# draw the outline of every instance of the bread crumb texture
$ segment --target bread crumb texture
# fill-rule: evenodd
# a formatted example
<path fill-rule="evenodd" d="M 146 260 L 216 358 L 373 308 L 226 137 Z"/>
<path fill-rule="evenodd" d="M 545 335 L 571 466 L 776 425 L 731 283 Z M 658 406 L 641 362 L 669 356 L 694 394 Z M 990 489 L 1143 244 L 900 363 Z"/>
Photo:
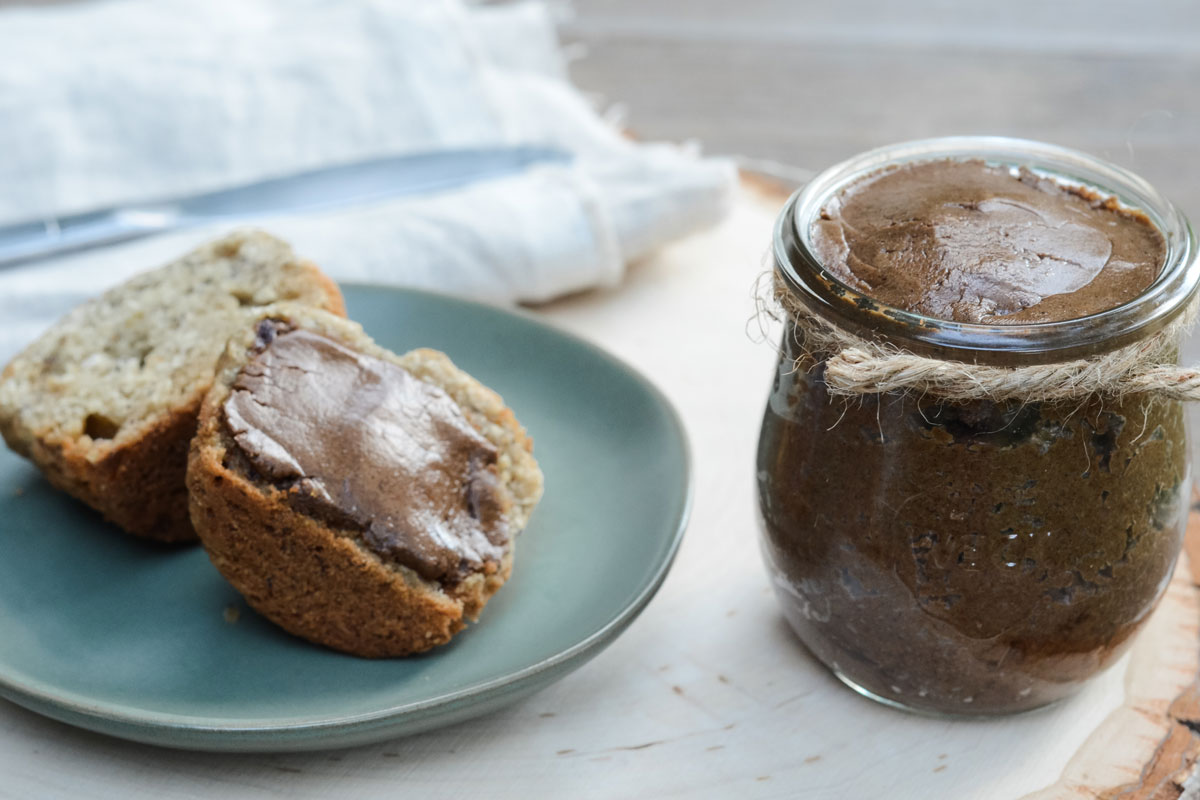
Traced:
<path fill-rule="evenodd" d="M 188 443 L 194 431 L 200 402 L 212 381 L 216 362 L 229 337 L 263 306 L 286 299 L 344 314 L 344 306 L 338 287 L 312 264 L 296 258 L 289 245 L 263 232 L 246 231 L 206 244 L 168 265 L 139 275 L 72 310 L 12 360 L 0 374 L 0 434 L 14 451 L 36 462 L 53 484 L 79 497 L 134 534 L 167 540 L 194 539 L 187 520 L 184 478 Z"/>

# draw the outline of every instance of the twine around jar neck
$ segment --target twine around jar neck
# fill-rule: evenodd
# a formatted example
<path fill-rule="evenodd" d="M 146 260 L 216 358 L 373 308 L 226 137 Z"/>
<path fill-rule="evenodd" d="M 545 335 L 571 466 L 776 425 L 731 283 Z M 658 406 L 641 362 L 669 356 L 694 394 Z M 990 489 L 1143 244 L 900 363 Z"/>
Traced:
<path fill-rule="evenodd" d="M 1094 395 L 1117 397 L 1136 394 L 1151 394 L 1172 400 L 1200 400 L 1200 368 L 1179 367 L 1174 362 L 1180 342 L 1200 312 L 1200 295 L 1192 299 L 1184 312 L 1158 332 L 1132 344 L 1099 355 L 1054 363 L 1014 367 L 973 364 L 918 355 L 887 341 L 857 336 L 812 313 L 803 303 L 796 299 L 778 274 L 774 272 L 773 299 L 795 325 L 797 343 L 808 355 L 825 362 L 824 381 L 830 395 L 848 396 L 892 392 L 908 392 L 933 395 L 948 400 L 1022 400 L 1031 402 L 1080 399 Z"/>

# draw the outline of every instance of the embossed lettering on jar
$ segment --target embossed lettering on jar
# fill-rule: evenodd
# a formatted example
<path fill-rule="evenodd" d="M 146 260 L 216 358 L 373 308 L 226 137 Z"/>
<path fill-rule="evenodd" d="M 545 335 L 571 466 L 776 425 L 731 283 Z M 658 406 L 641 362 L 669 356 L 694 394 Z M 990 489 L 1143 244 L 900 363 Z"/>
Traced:
<path fill-rule="evenodd" d="M 809 649 L 851 687 L 882 702 L 937 713 L 991 715 L 1037 707 L 1068 695 L 1123 654 L 1165 591 L 1179 552 L 1190 485 L 1183 403 L 1165 392 L 1129 389 L 1120 377 L 1092 392 L 1030 384 L 1028 393 L 981 394 L 919 382 L 886 391 L 848 391 L 830 368 L 847 342 L 880 343 L 932 363 L 1020 376 L 1030 367 L 1089 363 L 1153 338 L 1168 361 L 1199 282 L 1194 235 L 1180 213 L 1137 177 L 1072 150 L 1009 139 L 967 138 L 924 141 L 868 153 L 826 171 L 791 199 L 778 220 L 775 243 L 777 292 L 786 310 L 779 363 L 762 424 L 757 467 L 764 558 L 786 618 Z"/>

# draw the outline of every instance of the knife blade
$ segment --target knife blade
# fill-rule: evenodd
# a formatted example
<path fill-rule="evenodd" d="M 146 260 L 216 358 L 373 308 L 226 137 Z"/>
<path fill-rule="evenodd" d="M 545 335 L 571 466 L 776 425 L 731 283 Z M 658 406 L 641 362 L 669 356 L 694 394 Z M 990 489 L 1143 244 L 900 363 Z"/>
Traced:
<path fill-rule="evenodd" d="M 515 147 L 448 150 L 403 155 L 333 166 L 184 197 L 0 226 L 0 268 L 103 245 L 121 242 L 162 232 L 216 222 L 284 214 L 324 211 L 361 203 L 449 189 L 518 172 L 537 164 L 570 162 L 570 153 L 549 147 L 521 146 Z"/>

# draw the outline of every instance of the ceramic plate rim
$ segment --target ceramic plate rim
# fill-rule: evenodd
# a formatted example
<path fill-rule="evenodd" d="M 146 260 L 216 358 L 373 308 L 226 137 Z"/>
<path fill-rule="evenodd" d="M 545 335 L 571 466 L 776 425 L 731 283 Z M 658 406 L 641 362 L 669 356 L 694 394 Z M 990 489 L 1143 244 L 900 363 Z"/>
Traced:
<path fill-rule="evenodd" d="M 653 573 L 634 596 L 612 619 L 573 645 L 524 668 L 461 689 L 396 706 L 342 716 L 327 716 L 309 721 L 258 720 L 214 722 L 212 718 L 141 709 L 127 704 L 112 702 L 95 703 L 77 692 L 57 689 L 28 676 L 22 681 L 0 670 L 0 687 L 13 703 L 25 700 L 90 719 L 126 725 L 141 729 L 206 734 L 246 735 L 260 733 L 296 733 L 353 728 L 384 720 L 398 721 L 428 710 L 472 700 L 482 700 L 506 688 L 525 684 L 541 673 L 599 651 L 636 619 L 657 593 L 671 569 L 690 520 L 694 491 L 693 457 L 686 427 L 676 407 L 656 385 L 636 367 L 584 338 L 548 322 L 523 309 L 502 307 L 430 290 L 350 281 L 343 281 L 341 287 L 369 291 L 384 291 L 429 297 L 437 301 L 516 318 L 548 334 L 568 340 L 635 379 L 665 412 L 682 452 L 683 497 L 677 498 L 676 521 L 663 555 Z M 87 727 L 64 720 L 77 727 Z"/>

